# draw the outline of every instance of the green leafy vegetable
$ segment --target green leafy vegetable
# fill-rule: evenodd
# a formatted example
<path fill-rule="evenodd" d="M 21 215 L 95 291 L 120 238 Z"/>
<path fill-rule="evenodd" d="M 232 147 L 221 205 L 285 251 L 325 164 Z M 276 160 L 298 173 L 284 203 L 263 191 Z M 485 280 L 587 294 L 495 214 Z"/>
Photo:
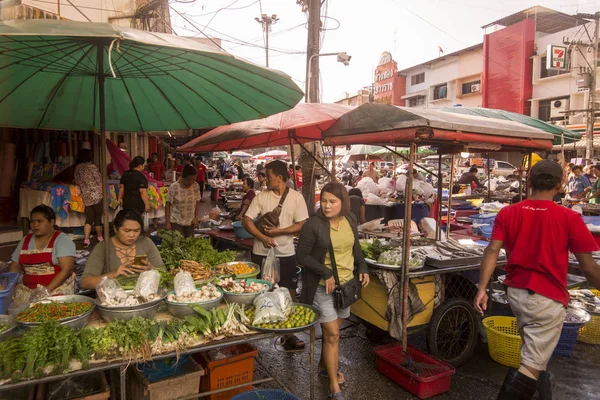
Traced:
<path fill-rule="evenodd" d="M 168 270 L 178 267 L 181 260 L 192 260 L 201 263 L 208 264 L 212 269 L 217 265 L 235 260 L 235 252 L 228 250 L 220 252 L 212 246 L 209 240 L 201 238 L 184 238 L 178 231 L 170 231 L 160 230 L 158 236 L 163 240 L 159 250 L 163 261 Z"/>

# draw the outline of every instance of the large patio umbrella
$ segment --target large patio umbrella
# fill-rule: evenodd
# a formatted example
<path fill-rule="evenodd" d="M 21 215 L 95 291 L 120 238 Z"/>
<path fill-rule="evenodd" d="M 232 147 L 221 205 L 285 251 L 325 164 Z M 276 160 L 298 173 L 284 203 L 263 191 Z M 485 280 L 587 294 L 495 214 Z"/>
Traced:
<path fill-rule="evenodd" d="M 132 132 L 162 131 L 203 128 L 263 117 L 292 108 L 304 95 L 289 76 L 239 59 L 231 55 L 186 38 L 114 26 L 109 24 L 50 20 L 17 20 L 0 23 L 0 126 L 6 127 L 71 130 L 96 130 L 101 132 L 101 144 L 105 143 L 105 130 Z M 105 235 L 108 239 L 108 204 L 104 195 Z M 106 146 L 101 147 L 101 159 L 105 162 Z M 102 174 L 105 188 L 107 175 Z"/>
<path fill-rule="evenodd" d="M 289 158 L 289 156 L 288 152 L 280 150 L 272 150 L 253 156 L 252 157 L 253 160 L 257 160 L 274 159 Z"/>
<path fill-rule="evenodd" d="M 231 156 L 241 158 L 251 158 L 253 155 L 249 153 L 241 151 L 235 151 L 231 153 Z"/>
<path fill-rule="evenodd" d="M 309 103 L 302 103 L 297 105 L 291 110 L 282 112 L 263 119 L 243 122 L 218 127 L 178 148 L 177 152 L 193 152 L 261 148 L 289 145 L 292 139 L 299 143 L 304 143 L 321 140 L 321 132 L 326 129 L 342 115 L 355 107 L 337 104 Z"/>

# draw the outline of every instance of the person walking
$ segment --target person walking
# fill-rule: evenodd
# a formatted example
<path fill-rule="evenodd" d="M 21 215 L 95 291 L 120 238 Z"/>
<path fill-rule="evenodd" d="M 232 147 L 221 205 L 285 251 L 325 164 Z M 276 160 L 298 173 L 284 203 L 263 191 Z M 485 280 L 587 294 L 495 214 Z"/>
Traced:
<path fill-rule="evenodd" d="M 152 154 L 151 161 L 148 166 L 148 171 L 152 174 L 154 179 L 161 181 L 165 179 L 165 168 L 163 164 L 159 159 L 158 156 L 158 152 L 157 154 L 156 152 Z"/>
<path fill-rule="evenodd" d="M 123 209 L 133 209 L 141 215 L 150 210 L 148 195 L 148 181 L 142 172 L 144 165 L 144 158 L 140 156 L 135 156 L 129 165 L 130 169 L 124 172 L 121 177 L 119 189 L 118 200 L 119 205 L 121 205 Z"/>
<path fill-rule="evenodd" d="M 98 167 L 92 163 L 93 159 L 93 155 L 91 149 L 80 149 L 74 173 L 74 181 L 79 186 L 84 203 L 86 220 L 84 226 L 84 240 L 83 244 L 85 248 L 90 247 L 90 236 L 93 224 L 95 227 L 98 243 L 103 241 L 102 225 L 103 207 L 102 201 L 103 197 L 102 184 L 102 178 Z"/>
<path fill-rule="evenodd" d="M 510 307 L 517 319 L 519 333 L 522 339 L 521 352 L 521 366 L 517 369 L 511 368 L 507 374 L 497 400 L 531 399 L 537 390 L 542 400 L 551 399 L 551 379 L 546 367 L 559 340 L 569 299 L 567 280 L 569 251 L 575 254 L 582 271 L 591 285 L 600 289 L 600 269 L 590 253 L 598 250 L 598 246 L 580 214 L 553 202 L 553 198 L 560 190 L 564 172 L 558 163 L 551 161 L 540 161 L 531 168 L 528 181 L 532 190 L 531 197 L 519 203 L 503 208 L 496 217 L 490 243 L 485 251 L 481 266 L 479 288 L 474 301 L 474 307 L 482 316 L 486 309 L 488 299 L 486 288 L 495 268 L 500 249 L 504 246 L 508 258 L 506 267 L 507 275 L 505 281 Z"/>
<path fill-rule="evenodd" d="M 347 190 L 342 183 L 327 183 L 321 191 L 321 207 L 315 216 L 311 217 L 301 230 L 298 245 L 298 263 L 303 266 L 302 282 L 303 286 L 300 302 L 306 304 L 313 304 L 321 310 L 320 322 L 323 336 L 319 375 L 328 377 L 331 397 L 338 400 L 343 398 L 339 384 L 345 381 L 343 373 L 338 370 L 338 352 L 340 327 L 344 319 L 350 317 L 350 306 L 343 308 L 337 308 L 332 294 L 337 284 L 343 285 L 357 278 L 364 288 L 370 282 L 368 270 L 358 238 L 357 218 L 351 211 L 351 205 Z"/>
<path fill-rule="evenodd" d="M 368 177 L 372 179 L 375 183 L 378 183 L 379 177 L 379 173 L 375 168 L 375 163 L 370 161 L 368 170 L 362 174 L 362 178 Z"/>
<path fill-rule="evenodd" d="M 251 255 L 252 262 L 262 266 L 270 249 L 274 248 L 276 256 L 280 263 L 280 278 L 279 285 L 289 289 L 292 299 L 296 302 L 297 276 L 296 256 L 293 239 L 295 234 L 299 232 L 303 225 L 309 217 L 306 203 L 300 193 L 286 187 L 286 182 L 289 178 L 287 167 L 285 163 L 279 160 L 275 160 L 266 165 L 267 189 L 256 195 L 250 204 L 243 218 L 242 223 L 246 230 L 256 238 Z M 270 212 L 279 207 L 280 202 L 279 226 L 266 225 L 262 231 L 255 225 L 254 220 L 260 216 Z M 282 345 L 287 351 L 303 350 L 305 346 L 304 342 L 292 335 L 283 338 Z"/>
<path fill-rule="evenodd" d="M 192 165 L 185 165 L 183 169 L 181 178 L 170 186 L 167 195 L 165 214 L 166 223 L 164 227 L 168 230 L 175 230 L 181 233 L 185 238 L 194 237 L 195 232 L 195 228 L 198 224 L 199 205 L 201 198 L 199 187 L 196 181 L 197 171 Z"/>
<path fill-rule="evenodd" d="M 207 167 L 203 162 L 203 161 L 202 157 L 198 157 L 196 160 L 196 167 L 197 173 L 196 182 L 198 183 L 200 192 L 200 201 L 204 203 L 203 197 L 205 182 L 207 178 Z"/>

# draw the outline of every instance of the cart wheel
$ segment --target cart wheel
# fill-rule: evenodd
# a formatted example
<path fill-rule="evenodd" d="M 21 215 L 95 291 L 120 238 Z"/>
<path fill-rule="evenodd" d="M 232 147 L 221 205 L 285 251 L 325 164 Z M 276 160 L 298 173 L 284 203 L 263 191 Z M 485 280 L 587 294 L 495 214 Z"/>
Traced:
<path fill-rule="evenodd" d="M 468 301 L 458 298 L 454 298 L 445 302 L 435 310 L 429 323 L 427 335 L 427 343 L 430 354 L 456 367 L 465 363 L 471 356 L 477 343 L 478 333 L 477 327 L 478 319 L 472 306 Z"/>

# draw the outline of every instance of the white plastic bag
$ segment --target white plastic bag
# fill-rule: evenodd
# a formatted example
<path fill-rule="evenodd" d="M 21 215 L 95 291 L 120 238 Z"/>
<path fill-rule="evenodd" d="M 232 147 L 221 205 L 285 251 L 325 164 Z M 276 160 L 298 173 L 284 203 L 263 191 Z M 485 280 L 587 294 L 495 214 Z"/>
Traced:
<path fill-rule="evenodd" d="M 292 298 L 288 289 L 284 287 L 278 287 L 269 294 L 272 294 L 276 305 L 282 312 L 287 318 L 293 310 L 293 302 Z"/>
<path fill-rule="evenodd" d="M 362 191 L 363 197 L 367 197 L 371 193 L 376 195 L 378 192 L 378 187 L 376 183 L 369 177 L 364 177 L 357 183 L 356 187 Z"/>
<path fill-rule="evenodd" d="M 271 293 L 265 293 L 256 297 L 253 303 L 255 307 L 255 315 L 252 324 L 255 325 L 267 323 L 274 323 L 286 320 L 286 317 L 277 304 L 276 297 Z"/>
<path fill-rule="evenodd" d="M 176 296 L 183 296 L 190 295 L 196 292 L 196 289 L 194 281 L 190 273 L 186 271 L 180 270 L 174 278 L 174 289 Z"/>
<path fill-rule="evenodd" d="M 133 292 L 134 296 L 140 297 L 146 301 L 146 302 L 151 301 L 157 297 L 158 290 L 160 282 L 160 273 L 155 269 L 150 269 L 152 270 L 145 271 L 141 273 L 138 279 Z"/>
<path fill-rule="evenodd" d="M 127 298 L 127 294 L 122 288 L 116 279 L 112 279 L 105 276 L 101 280 L 96 287 L 96 291 L 98 298 L 103 305 L 108 305 L 117 304 L 123 301 Z"/>
<path fill-rule="evenodd" d="M 280 278 L 280 264 L 279 260 L 275 255 L 275 248 L 273 247 L 269 249 L 266 259 L 263 264 L 262 269 L 261 275 L 262 279 L 267 281 L 274 285 L 279 282 Z"/>

